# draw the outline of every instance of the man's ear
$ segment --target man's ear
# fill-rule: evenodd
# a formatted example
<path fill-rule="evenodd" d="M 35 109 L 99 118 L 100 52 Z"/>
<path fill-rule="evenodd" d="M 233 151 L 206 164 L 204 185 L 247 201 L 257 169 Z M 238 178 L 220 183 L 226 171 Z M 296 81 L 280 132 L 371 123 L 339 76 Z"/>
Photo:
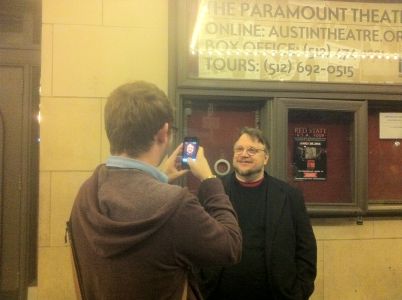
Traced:
<path fill-rule="evenodd" d="M 155 140 L 156 142 L 161 144 L 165 143 L 169 141 L 169 124 L 166 122 L 163 126 L 157 133 L 155 136 Z"/>
<path fill-rule="evenodd" d="M 265 167 L 266 165 L 267 167 L 270 157 L 268 153 L 265 153 L 264 163 Z"/>

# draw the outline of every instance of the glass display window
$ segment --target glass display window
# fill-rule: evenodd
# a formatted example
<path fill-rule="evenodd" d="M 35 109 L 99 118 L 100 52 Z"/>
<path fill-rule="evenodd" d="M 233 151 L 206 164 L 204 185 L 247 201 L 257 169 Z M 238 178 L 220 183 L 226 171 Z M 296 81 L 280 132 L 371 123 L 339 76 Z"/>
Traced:
<path fill-rule="evenodd" d="M 275 155 L 272 159 L 276 160 L 276 170 L 277 176 L 285 180 L 291 185 L 302 191 L 309 212 L 314 215 L 363 215 L 367 210 L 367 197 L 366 193 L 367 185 L 367 130 L 363 125 L 367 123 L 367 101 L 347 101 L 337 100 L 329 101 L 313 99 L 278 98 L 274 100 L 274 113 L 277 119 L 273 140 Z M 283 131 L 286 135 L 281 134 Z"/>
<path fill-rule="evenodd" d="M 373 210 L 386 210 L 388 205 L 398 205 L 402 208 L 402 103 L 375 102 L 369 105 L 368 114 L 368 193 L 369 207 Z M 378 205 L 384 204 L 383 207 Z"/>
<path fill-rule="evenodd" d="M 353 112 L 347 112 L 316 110 L 300 110 L 290 109 L 288 116 L 288 174 L 287 181 L 292 185 L 303 191 L 306 203 L 352 203 L 353 199 L 352 192 L 352 169 L 353 164 L 351 160 L 353 147 Z"/>
<path fill-rule="evenodd" d="M 402 58 L 398 26 L 383 24 L 362 16 L 365 22 L 355 14 L 360 11 L 360 3 L 353 1 L 312 1 L 292 1 L 286 4 L 287 14 L 273 12 L 276 7 L 282 12 L 283 0 L 266 0 L 232 1 L 176 0 L 173 12 L 171 16 L 177 48 L 177 57 L 181 62 L 179 66 L 179 84 L 205 84 L 211 80 L 219 80 L 221 86 L 241 86 L 248 89 L 251 81 L 258 90 L 268 87 L 286 91 L 290 89 L 299 90 L 299 83 L 308 87 L 309 91 L 335 90 L 353 91 L 355 84 L 364 85 L 363 90 L 376 92 L 380 89 L 386 93 L 398 94 L 402 81 L 400 63 Z M 391 11 L 399 9 L 398 4 L 390 0 L 379 3 L 367 3 L 367 11 L 382 9 Z M 359 36 L 364 30 L 366 42 L 362 42 Z M 345 39 L 341 37 L 346 31 L 349 38 Z M 328 13 L 332 14 L 330 18 L 321 18 Z M 302 13 L 305 9 L 310 12 L 307 16 Z M 379 67 L 383 71 L 378 73 Z M 376 28 L 370 31 L 370 27 Z"/>
<path fill-rule="evenodd" d="M 200 144 L 203 148 L 206 157 L 214 174 L 218 176 L 223 176 L 232 171 L 233 145 L 241 128 L 245 126 L 252 127 L 260 127 L 260 110 L 263 104 L 262 102 L 239 101 L 195 101 L 185 100 L 183 110 L 183 136 L 193 136 L 198 137 Z M 199 182 L 194 176 L 189 173 L 187 177 L 187 185 L 190 190 L 194 191 L 198 188 Z"/>

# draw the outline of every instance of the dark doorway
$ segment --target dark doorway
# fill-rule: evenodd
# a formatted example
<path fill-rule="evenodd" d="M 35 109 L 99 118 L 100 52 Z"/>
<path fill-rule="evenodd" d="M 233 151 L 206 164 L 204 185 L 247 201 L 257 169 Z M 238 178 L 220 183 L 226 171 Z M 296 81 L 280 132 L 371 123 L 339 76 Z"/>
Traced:
<path fill-rule="evenodd" d="M 41 1 L 20 1 L 0 0 L 0 300 L 27 299 L 27 287 L 35 284 L 37 272 L 38 184 L 39 172 L 38 168 L 39 154 L 39 129 L 37 119 L 39 108 L 40 56 Z"/>

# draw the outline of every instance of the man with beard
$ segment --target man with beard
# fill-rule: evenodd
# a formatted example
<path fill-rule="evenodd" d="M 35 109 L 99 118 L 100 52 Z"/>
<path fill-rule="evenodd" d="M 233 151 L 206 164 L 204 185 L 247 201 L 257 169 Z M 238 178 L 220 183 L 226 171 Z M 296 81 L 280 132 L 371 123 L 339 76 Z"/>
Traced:
<path fill-rule="evenodd" d="M 226 191 L 238 215 L 239 221 L 243 236 L 243 247 L 241 263 L 227 267 L 202 269 L 199 274 L 199 279 L 201 283 L 204 296 L 207 300 L 225 300 L 248 299 L 252 300 L 267 299 L 292 299 L 297 300 L 308 299 L 314 289 L 314 282 L 316 275 L 316 241 L 305 206 L 302 194 L 286 183 L 270 176 L 263 170 L 268 163 L 270 146 L 259 129 L 246 127 L 242 129 L 234 146 L 233 166 L 235 171 L 222 178 Z"/>

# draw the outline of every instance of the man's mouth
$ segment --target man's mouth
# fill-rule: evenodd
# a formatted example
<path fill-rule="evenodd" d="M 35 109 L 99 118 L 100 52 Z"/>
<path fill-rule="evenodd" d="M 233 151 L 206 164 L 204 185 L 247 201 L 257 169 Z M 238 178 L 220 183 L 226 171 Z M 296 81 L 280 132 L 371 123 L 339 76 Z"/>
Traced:
<path fill-rule="evenodd" d="M 249 164 L 253 162 L 249 161 L 241 160 L 239 161 L 238 162 L 238 163 L 243 164 Z"/>

